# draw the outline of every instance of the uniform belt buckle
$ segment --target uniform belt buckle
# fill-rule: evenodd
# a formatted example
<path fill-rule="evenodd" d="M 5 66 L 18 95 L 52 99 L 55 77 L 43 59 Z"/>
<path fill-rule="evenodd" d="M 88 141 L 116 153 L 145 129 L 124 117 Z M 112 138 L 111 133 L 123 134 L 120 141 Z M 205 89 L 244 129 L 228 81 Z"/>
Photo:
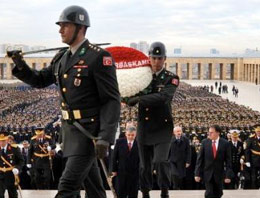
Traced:
<path fill-rule="evenodd" d="M 63 110 L 61 111 L 62 113 L 62 118 L 65 120 L 69 120 L 69 115 L 68 111 Z"/>
<path fill-rule="evenodd" d="M 74 119 L 81 119 L 81 115 L 80 110 L 73 110 L 73 113 Z"/>

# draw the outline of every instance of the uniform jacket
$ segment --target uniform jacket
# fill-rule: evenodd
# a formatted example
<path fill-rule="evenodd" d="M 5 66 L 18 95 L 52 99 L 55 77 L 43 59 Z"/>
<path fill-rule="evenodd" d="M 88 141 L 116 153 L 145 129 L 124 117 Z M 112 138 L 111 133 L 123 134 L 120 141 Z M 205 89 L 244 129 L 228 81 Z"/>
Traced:
<path fill-rule="evenodd" d="M 30 146 L 28 152 L 27 163 L 29 164 L 33 164 L 33 167 L 36 168 L 48 168 L 50 165 L 49 157 L 48 155 L 45 157 L 39 157 L 35 155 L 35 153 L 40 154 L 49 154 L 48 149 L 47 151 L 47 146 L 49 146 L 53 149 L 52 150 L 56 148 L 56 146 L 54 142 L 51 137 L 52 136 L 44 135 L 42 142 L 38 141 L 40 140 L 35 137 L 37 136 L 33 136 L 31 140 Z"/>
<path fill-rule="evenodd" d="M 235 147 L 232 142 L 231 140 L 230 144 L 231 148 L 232 164 L 232 169 L 234 173 L 236 173 L 240 172 L 241 167 L 240 160 L 243 155 L 244 155 L 243 143 L 241 141 L 237 141 L 237 146 Z"/>
<path fill-rule="evenodd" d="M 219 183 L 223 182 L 223 178 L 227 178 L 231 179 L 233 175 L 233 173 L 231 167 L 231 150 L 230 145 L 228 141 L 222 138 L 219 139 L 219 143 L 217 151 L 216 159 L 214 159 L 213 155 L 212 146 L 212 142 L 211 140 L 207 138 L 202 141 L 201 148 L 198 154 L 197 159 L 195 171 L 195 176 L 200 176 L 201 178 L 203 173 L 203 178 L 205 182 L 209 182 L 213 176 L 215 182 Z M 225 172 L 224 170 L 225 167 Z"/>
<path fill-rule="evenodd" d="M 138 129 L 137 138 L 140 144 L 144 144 L 148 145 L 162 143 L 170 143 L 172 135 L 173 125 L 171 104 L 173 96 L 179 84 L 179 77 L 168 71 L 163 69 L 157 77 L 153 79 L 150 85 L 151 89 L 151 93 L 146 95 L 140 96 L 138 115 Z"/>
<path fill-rule="evenodd" d="M 24 164 L 24 160 L 20 150 L 17 145 L 12 145 L 8 144 L 7 147 L 6 153 L 4 154 L 3 155 L 0 151 L 0 157 L 3 157 L 7 161 L 15 168 L 17 168 L 21 173 L 22 167 Z M 14 176 L 12 171 L 8 171 L 4 173 L 5 172 L 0 171 L 0 183 L 2 178 L 4 181 L 5 185 L 14 185 Z M 8 168 L 11 167 L 7 165 L 2 158 L 0 158 L 0 166 L 1 168 L 6 167 L 4 168 Z"/>
<path fill-rule="evenodd" d="M 173 137 L 171 142 L 170 155 L 169 160 L 171 163 L 172 170 L 172 174 L 177 176 L 180 178 L 182 178 L 186 176 L 186 163 L 189 164 L 191 164 L 191 147 L 188 138 L 182 136 L 179 141 L 175 138 L 177 137 Z"/>
<path fill-rule="evenodd" d="M 245 156 L 245 160 L 246 162 L 250 162 L 252 167 L 260 167 L 260 142 L 255 135 L 254 136 L 249 138 L 246 142 Z"/>
<path fill-rule="evenodd" d="M 86 40 L 79 48 L 73 56 L 69 58 L 69 53 L 63 50 L 58 53 L 53 59 L 50 66 L 39 71 L 31 69 L 26 64 L 20 72 L 16 66 L 12 72 L 17 78 L 34 87 L 41 88 L 46 87 L 54 83 L 58 84 L 61 95 L 61 108 L 69 110 L 83 110 L 88 114 L 78 121 L 91 133 L 96 136 L 100 136 L 104 140 L 113 143 L 118 121 L 119 121 L 120 109 L 120 98 L 114 63 L 109 53 L 106 51 L 98 47 L 91 44 Z M 67 157 L 73 155 L 88 155 L 90 152 L 93 153 L 93 143 L 74 126 L 70 122 L 62 120 L 62 139 L 64 156 Z"/>

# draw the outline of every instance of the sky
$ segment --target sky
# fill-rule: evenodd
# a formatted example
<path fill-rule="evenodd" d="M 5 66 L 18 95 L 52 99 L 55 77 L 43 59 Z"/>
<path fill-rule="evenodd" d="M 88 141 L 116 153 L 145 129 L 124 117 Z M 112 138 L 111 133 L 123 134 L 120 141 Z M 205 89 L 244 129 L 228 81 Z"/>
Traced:
<path fill-rule="evenodd" d="M 0 44 L 8 43 L 13 44 L 42 45 L 48 47 L 55 47 L 64 46 L 61 41 L 59 33 L 59 28 L 55 23 L 58 19 L 63 9 L 71 5 L 77 5 L 82 6 L 88 11 L 91 25 L 87 32 L 87 37 L 92 43 L 109 42 L 114 46 L 129 46 L 131 42 L 147 41 L 149 44 L 155 41 L 159 41 L 164 42 L 170 55 L 174 48 L 181 48 L 185 52 L 203 52 L 208 53 L 210 48 L 215 48 L 222 53 L 241 53 L 247 48 L 253 49 L 260 48 L 260 0 L 149 0 L 49 0 L 0 0 Z"/>

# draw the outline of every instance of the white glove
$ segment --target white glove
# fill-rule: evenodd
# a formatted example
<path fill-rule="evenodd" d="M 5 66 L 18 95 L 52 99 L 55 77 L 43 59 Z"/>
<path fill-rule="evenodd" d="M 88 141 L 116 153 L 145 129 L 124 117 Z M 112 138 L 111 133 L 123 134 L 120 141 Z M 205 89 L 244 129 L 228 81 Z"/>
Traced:
<path fill-rule="evenodd" d="M 18 175 L 19 174 L 19 170 L 17 168 L 13 168 L 12 171 L 14 175 Z"/>
<path fill-rule="evenodd" d="M 49 152 L 52 150 L 51 147 L 52 146 L 47 146 L 48 153 Z"/>
<path fill-rule="evenodd" d="M 246 162 L 245 164 L 247 167 L 251 167 L 251 166 L 250 162 Z"/>
<path fill-rule="evenodd" d="M 27 164 L 27 168 L 32 168 L 32 165 L 31 164 Z"/>
<path fill-rule="evenodd" d="M 241 157 L 240 162 L 240 164 L 244 164 L 244 161 Z"/>

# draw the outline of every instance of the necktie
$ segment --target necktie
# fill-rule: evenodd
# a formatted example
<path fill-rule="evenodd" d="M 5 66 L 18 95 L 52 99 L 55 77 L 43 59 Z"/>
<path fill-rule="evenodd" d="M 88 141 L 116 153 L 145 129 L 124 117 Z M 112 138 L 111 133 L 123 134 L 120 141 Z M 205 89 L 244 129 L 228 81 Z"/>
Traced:
<path fill-rule="evenodd" d="M 128 150 L 131 151 L 132 145 L 132 143 L 130 141 L 128 144 Z"/>
<path fill-rule="evenodd" d="M 5 149 L 3 148 L 2 147 L 1 152 L 2 156 L 6 155 L 5 154 Z"/>
<path fill-rule="evenodd" d="M 235 141 L 234 143 L 234 147 L 237 147 L 237 143 Z"/>
<path fill-rule="evenodd" d="M 217 152 L 216 151 L 216 141 L 214 140 L 213 139 L 212 144 L 213 156 L 215 160 Z"/>

